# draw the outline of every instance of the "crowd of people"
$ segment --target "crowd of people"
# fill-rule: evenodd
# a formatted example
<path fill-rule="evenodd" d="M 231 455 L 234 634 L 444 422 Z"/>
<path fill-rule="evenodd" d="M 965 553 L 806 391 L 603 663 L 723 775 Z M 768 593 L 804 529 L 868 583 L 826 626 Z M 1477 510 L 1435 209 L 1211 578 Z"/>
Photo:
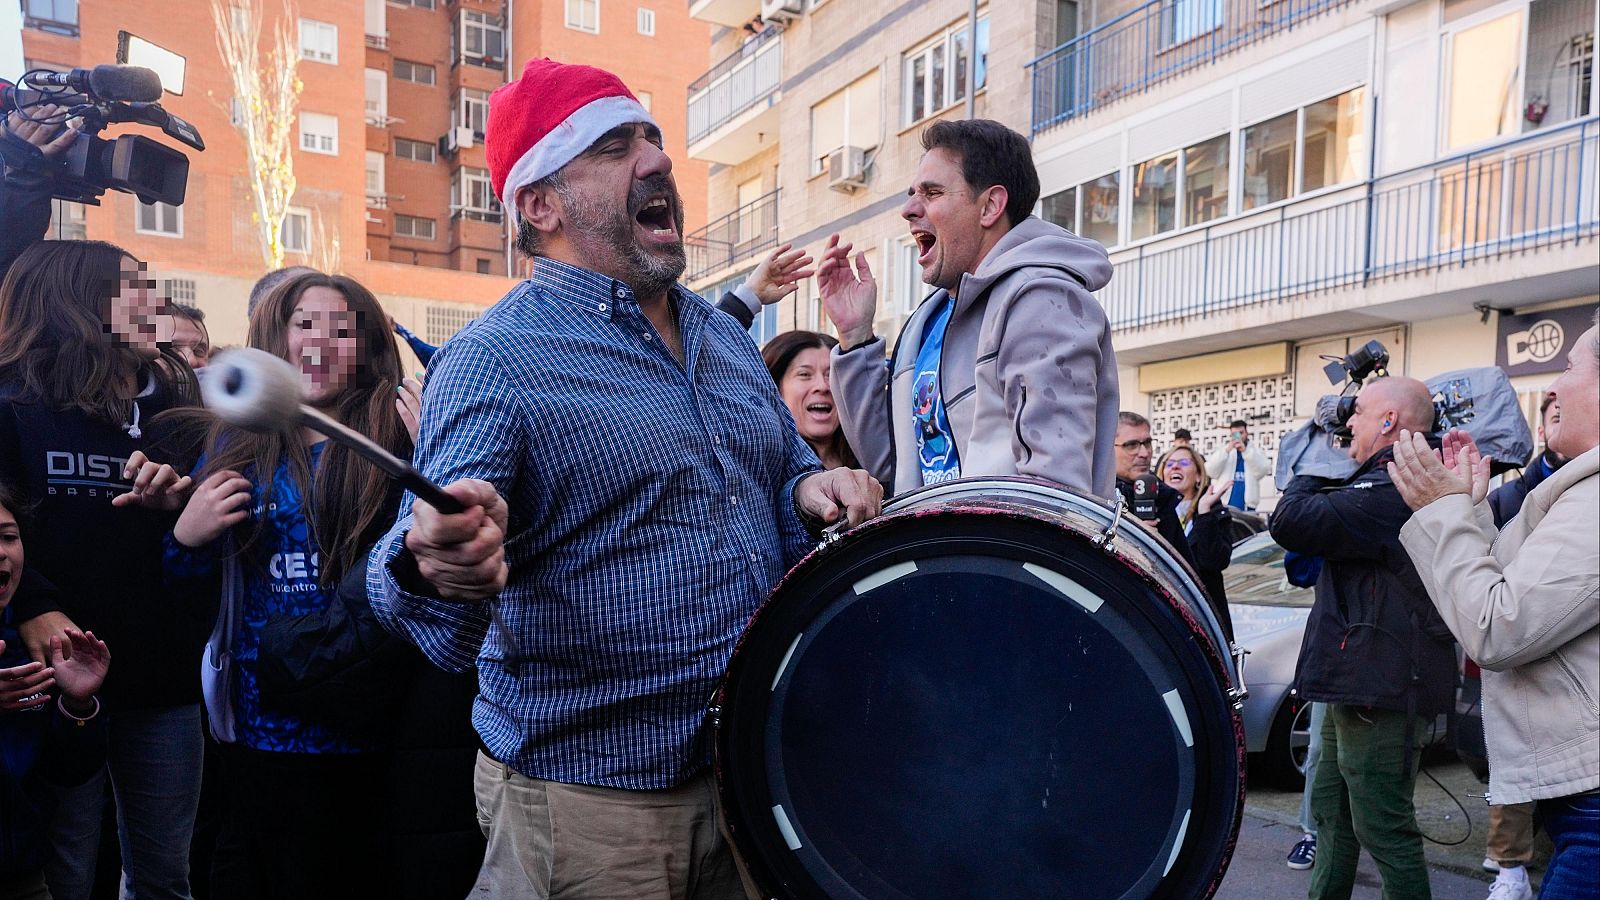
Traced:
<path fill-rule="evenodd" d="M 264 275 L 250 296 L 248 343 L 297 367 L 308 404 L 415 465 L 463 507 L 450 513 L 400 490 L 364 458 L 313 430 L 250 432 L 219 423 L 199 406 L 199 385 L 213 348 L 200 311 L 171 302 L 141 261 L 109 243 L 40 240 L 19 252 L 0 289 L 0 900 L 89 900 L 111 867 L 124 897 L 747 897 L 756 890 L 731 847 L 711 773 L 706 707 L 745 623 L 780 577 L 834 524 L 872 519 L 886 496 L 969 476 L 1030 476 L 1106 499 L 1155 493 L 1145 525 L 1191 566 L 1229 640 L 1233 634 L 1222 577 L 1231 553 L 1230 515 L 1256 510 L 1270 465 L 1241 420 L 1209 460 L 1183 430 L 1157 459 L 1149 420 L 1121 407 L 1110 323 L 1093 295 L 1113 276 L 1104 248 L 1032 215 L 1040 190 L 1027 138 L 989 120 L 934 123 L 902 208 L 930 294 L 894 340 L 877 333 L 878 287 L 865 255 L 835 234 L 816 258 L 786 244 L 714 306 L 684 288 L 683 211 L 657 123 L 611 73 L 538 59 L 490 99 L 485 156 L 533 275 L 437 351 L 391 323 L 371 291 L 348 277 L 295 267 Z M 1307 794 L 1312 898 L 1350 897 L 1362 848 L 1377 862 L 1388 898 L 1430 895 L 1412 796 L 1426 718 L 1451 706 L 1457 643 L 1482 666 L 1494 800 L 1530 819 L 1531 803 L 1556 844 L 1542 896 L 1594 896 L 1600 864 L 1596 495 L 1600 485 L 1600 332 L 1589 330 L 1548 395 L 1547 452 L 1489 501 L 1489 462 L 1461 432 L 1436 437 L 1427 387 L 1400 375 L 1371 381 L 1356 398 L 1349 479 L 1294 478 L 1269 521 L 1277 542 L 1324 564 L 1299 663 L 1298 697 L 1316 704 L 1320 761 Z M 758 350 L 744 333 L 753 315 L 814 276 L 835 335 L 789 331 Z M 396 331 L 427 364 L 425 383 L 403 373 Z M 99 858 L 104 822 L 114 822 L 120 866 Z M 1527 854 L 1493 853 L 1511 882 Z"/>

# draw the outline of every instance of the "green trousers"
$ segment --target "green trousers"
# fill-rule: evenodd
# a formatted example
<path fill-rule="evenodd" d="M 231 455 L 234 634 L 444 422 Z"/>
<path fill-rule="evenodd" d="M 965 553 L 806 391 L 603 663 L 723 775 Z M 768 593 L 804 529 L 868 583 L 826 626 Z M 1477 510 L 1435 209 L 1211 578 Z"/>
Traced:
<path fill-rule="evenodd" d="M 1364 848 L 1375 862 L 1382 878 L 1384 900 L 1430 900 L 1431 894 L 1421 835 L 1415 818 L 1414 787 L 1426 727 L 1420 718 L 1416 719 L 1412 737 L 1413 750 L 1409 769 L 1405 768 L 1405 713 L 1330 703 L 1323 720 L 1321 756 L 1312 787 L 1311 812 L 1317 828 L 1318 846 L 1308 894 L 1311 900 L 1348 900 L 1353 893 L 1360 851 Z"/>

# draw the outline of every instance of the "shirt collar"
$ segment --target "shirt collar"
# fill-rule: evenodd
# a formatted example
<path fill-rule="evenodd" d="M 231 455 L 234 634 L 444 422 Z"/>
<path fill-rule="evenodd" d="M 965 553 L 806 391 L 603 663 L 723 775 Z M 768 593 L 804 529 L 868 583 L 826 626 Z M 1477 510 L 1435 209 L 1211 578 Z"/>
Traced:
<path fill-rule="evenodd" d="M 535 261 L 530 281 L 535 290 L 610 319 L 619 305 L 638 303 L 631 287 L 625 283 L 597 272 L 541 256 Z M 679 301 L 680 310 L 689 291 L 676 283 L 671 289 Z"/>

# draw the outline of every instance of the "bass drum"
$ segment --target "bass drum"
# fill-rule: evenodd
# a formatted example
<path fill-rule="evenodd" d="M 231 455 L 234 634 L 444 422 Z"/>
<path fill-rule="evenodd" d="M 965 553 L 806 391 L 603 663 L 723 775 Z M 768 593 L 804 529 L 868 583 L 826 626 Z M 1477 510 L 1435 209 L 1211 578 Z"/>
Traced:
<path fill-rule="evenodd" d="M 1245 744 L 1238 706 L 1243 692 L 1221 630 L 1195 580 L 1158 539 L 1104 501 L 1028 479 L 963 479 L 906 494 L 888 505 L 883 515 L 818 548 L 791 571 L 752 619 L 730 662 L 715 711 L 718 782 L 730 834 L 753 879 L 766 896 L 788 898 L 1210 897 L 1232 853 L 1243 805 Z"/>

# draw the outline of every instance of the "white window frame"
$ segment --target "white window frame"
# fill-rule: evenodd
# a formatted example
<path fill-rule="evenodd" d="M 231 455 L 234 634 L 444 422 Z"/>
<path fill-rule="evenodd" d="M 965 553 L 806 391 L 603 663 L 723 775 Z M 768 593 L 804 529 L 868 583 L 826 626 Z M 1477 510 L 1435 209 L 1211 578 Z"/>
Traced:
<path fill-rule="evenodd" d="M 488 170 L 467 166 L 457 167 L 453 174 L 454 204 L 457 209 L 468 212 L 483 213 L 498 213 L 500 209 L 498 201 L 494 193 L 490 174 Z M 468 205 L 475 187 L 488 202 L 483 206 Z"/>
<path fill-rule="evenodd" d="M 452 119 L 455 125 L 472 128 L 476 137 L 481 138 L 485 135 L 489 110 L 489 92 L 470 88 L 461 88 L 457 93 Z M 481 123 L 474 122 L 472 113 L 473 107 L 481 107 Z M 474 127 L 479 123 L 482 127 Z"/>
<path fill-rule="evenodd" d="M 298 146 L 301 151 L 334 156 L 338 155 L 339 130 L 337 116 L 307 111 L 301 111 L 298 117 Z M 324 133 L 318 130 L 307 128 L 308 124 L 327 124 L 331 122 L 331 133 Z M 311 137 L 310 146 L 306 140 Z M 315 117 L 308 122 L 308 117 Z"/>
<path fill-rule="evenodd" d="M 600 34 L 600 0 L 564 0 L 564 22 L 566 28 L 590 34 Z M 585 11 L 592 11 L 593 20 L 592 24 L 585 21 Z"/>
<path fill-rule="evenodd" d="M 404 82 L 432 87 L 437 85 L 437 70 L 432 64 L 423 63 L 407 60 L 395 59 L 394 64 L 394 78 Z M 426 80 L 415 77 L 420 72 L 426 72 L 428 76 Z M 402 64 L 411 77 L 400 75 Z"/>
<path fill-rule="evenodd" d="M 396 138 L 394 155 L 396 159 L 424 164 L 433 164 L 437 159 L 437 147 L 433 142 L 402 138 Z M 427 159 L 420 159 L 413 155 L 401 155 L 396 151 L 401 141 L 410 146 L 427 148 Z"/>
<path fill-rule="evenodd" d="M 902 55 L 901 66 L 902 93 L 901 102 L 901 122 L 903 128 L 934 117 L 941 112 L 965 101 L 965 80 L 956 78 L 957 38 L 968 33 L 967 21 L 963 19 L 940 34 Z M 925 59 L 925 70 L 928 75 L 924 80 L 924 112 L 920 118 L 911 118 L 913 108 L 912 95 L 913 87 L 912 68 L 918 58 Z M 944 51 L 944 103 L 937 107 L 932 107 L 933 93 L 932 74 L 934 50 L 942 47 Z M 979 55 L 975 37 L 968 37 L 968 67 L 976 66 Z M 979 15 L 973 31 L 987 34 L 988 14 Z M 975 82 L 974 92 L 978 93 L 986 89 L 986 76 L 984 82 Z"/>
<path fill-rule="evenodd" d="M 338 25 L 302 17 L 299 20 L 299 37 L 300 59 L 333 65 L 338 65 Z"/>
<path fill-rule="evenodd" d="M 473 10 L 463 9 L 460 14 L 457 36 L 460 58 L 464 60 L 475 60 L 499 63 L 505 59 L 505 35 L 503 23 L 499 17 Z M 474 33 L 478 35 L 477 42 L 482 49 L 476 52 L 470 50 L 468 36 Z M 491 53 L 490 43 L 498 43 L 498 53 Z M 495 41 L 490 41 L 490 35 L 495 35 Z"/>
<path fill-rule="evenodd" d="M 366 68 L 364 72 L 364 108 L 367 120 L 371 123 L 375 118 L 379 125 L 387 119 L 387 93 L 388 73 L 380 69 Z M 371 96 L 376 88 L 376 97 Z"/>
<path fill-rule="evenodd" d="M 1439 90 L 1436 119 L 1436 152 L 1439 157 L 1468 153 L 1479 148 L 1492 146 L 1514 138 L 1523 132 L 1493 136 L 1484 140 L 1454 148 L 1449 147 L 1450 116 L 1454 85 L 1449 76 L 1453 65 L 1456 48 L 1455 39 L 1459 34 L 1513 13 L 1520 17 L 1520 45 L 1514 82 L 1508 90 L 1519 106 L 1526 90 L 1526 72 L 1531 25 L 1531 3 L 1527 0 L 1489 7 L 1441 26 L 1439 33 Z"/>
<path fill-rule="evenodd" d="M 1363 81 L 1305 102 L 1291 110 L 1285 110 L 1244 123 L 1234 129 L 1235 137 L 1231 151 L 1233 159 L 1230 175 L 1230 215 L 1250 215 L 1288 203 L 1309 194 L 1339 189 L 1354 184 L 1367 176 L 1366 171 L 1370 157 L 1371 133 L 1366 134 L 1361 153 L 1357 159 L 1357 175 L 1350 180 L 1322 186 L 1308 191 L 1304 184 L 1306 148 L 1306 113 L 1309 108 L 1359 90 L 1364 92 L 1361 110 L 1365 128 L 1370 129 L 1371 93 L 1367 84 Z M 1245 134 L 1248 130 L 1291 113 L 1295 115 L 1295 133 L 1294 140 L 1295 162 L 1291 180 L 1291 190 L 1287 197 L 1248 209 L 1244 208 L 1244 177 Z"/>
<path fill-rule="evenodd" d="M 153 235 L 172 238 L 183 238 L 183 207 L 170 205 L 159 202 L 149 205 L 135 198 L 135 231 L 140 234 Z M 155 224 L 150 227 L 146 227 L 143 220 L 146 209 L 154 210 Z M 169 224 L 172 229 L 163 228 Z M 168 212 L 163 215 L 163 208 Z"/>
<path fill-rule="evenodd" d="M 870 145 L 851 143 L 850 127 L 854 117 L 852 108 L 857 91 L 853 90 L 859 82 L 872 74 L 871 70 L 863 73 L 845 87 L 825 97 L 810 109 L 808 125 L 815 132 L 816 108 L 831 99 L 841 91 L 845 94 L 843 109 L 844 125 L 842 138 L 845 143 L 816 154 L 817 148 L 811 146 L 810 151 L 815 154 L 811 161 L 808 177 L 816 177 L 828 172 L 828 160 L 834 152 L 844 147 L 859 146 L 869 155 L 878 148 L 877 135 L 872 136 L 874 143 Z M 879 115 L 880 128 L 884 111 L 880 108 Z M 887 76 L 880 70 L 877 76 L 881 79 Z"/>
<path fill-rule="evenodd" d="M 652 37 L 656 35 L 656 14 L 654 10 L 646 7 L 638 7 L 636 14 L 636 26 L 639 34 Z"/>
<path fill-rule="evenodd" d="M 1226 14 L 1224 0 L 1165 0 L 1160 11 L 1161 19 L 1161 50 L 1171 49 L 1208 36 L 1222 27 Z M 1189 13 L 1188 17 L 1197 21 L 1190 23 L 1183 23 L 1185 28 L 1193 27 L 1193 32 L 1180 30 L 1180 7 L 1192 8 L 1207 7 L 1214 17 L 1209 22 L 1199 20 L 1198 15 Z M 1262 6 L 1268 5 L 1263 1 Z"/>
<path fill-rule="evenodd" d="M 635 92 L 638 100 L 646 112 L 651 112 L 653 105 L 653 92 L 641 90 Z"/>
<path fill-rule="evenodd" d="M 437 223 L 434 219 L 403 214 L 397 214 L 395 218 L 394 236 L 423 241 L 432 241 L 437 239 Z M 424 235 L 417 233 L 416 228 L 417 223 L 426 223 L 428 234 Z M 410 233 L 402 233 L 399 228 L 402 221 L 406 222 L 411 229 Z"/>
<path fill-rule="evenodd" d="M 365 154 L 365 191 L 368 197 L 383 197 L 386 193 L 385 153 L 369 150 Z M 372 181 L 375 174 L 376 184 Z"/>
<path fill-rule="evenodd" d="M 280 231 L 280 239 L 283 245 L 284 252 L 305 255 L 309 255 L 312 238 L 312 213 L 308 208 L 290 206 L 287 210 Z M 297 246 L 292 246 L 289 242 L 291 232 L 290 223 L 291 219 L 304 220 L 302 233 L 304 244 Z"/>
<path fill-rule="evenodd" d="M 922 281 L 922 268 L 917 262 L 921 247 L 912 239 L 904 238 L 896 242 L 896 268 L 894 276 L 900 280 L 898 287 L 901 297 L 901 312 L 906 315 L 913 313 L 917 307 L 932 289 Z"/>

